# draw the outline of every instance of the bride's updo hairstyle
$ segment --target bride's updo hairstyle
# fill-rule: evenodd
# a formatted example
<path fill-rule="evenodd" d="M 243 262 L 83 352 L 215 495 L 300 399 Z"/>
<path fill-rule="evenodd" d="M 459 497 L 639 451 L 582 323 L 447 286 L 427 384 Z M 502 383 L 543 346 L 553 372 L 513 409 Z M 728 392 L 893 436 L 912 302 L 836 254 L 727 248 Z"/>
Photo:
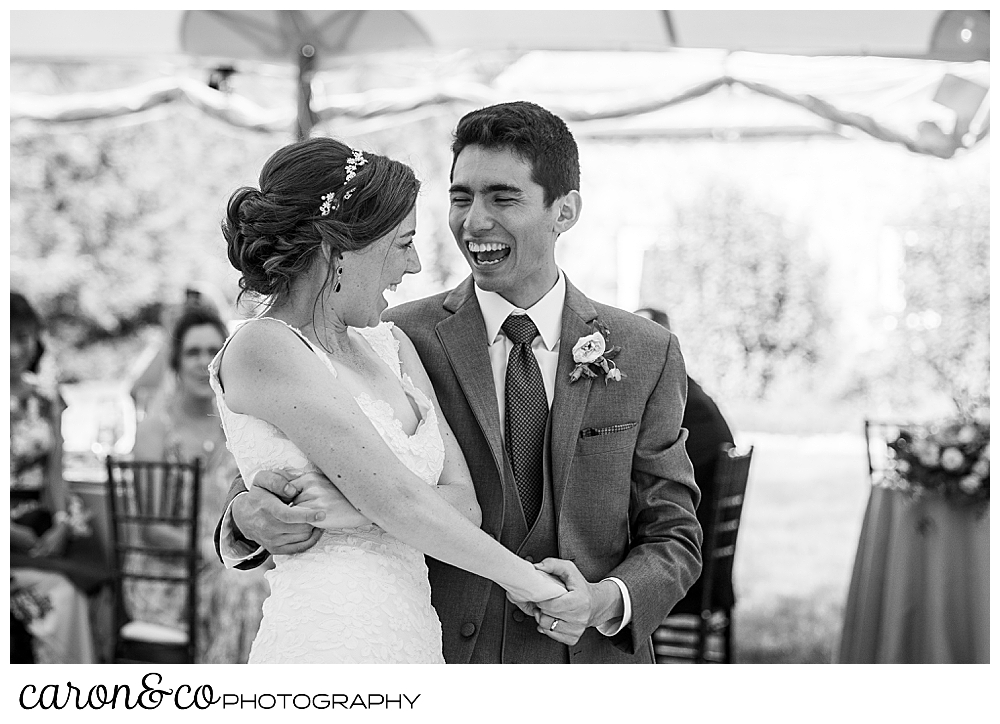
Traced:
<path fill-rule="evenodd" d="M 240 298 L 248 291 L 273 303 L 287 296 L 293 281 L 308 270 L 325 246 L 332 261 L 320 295 L 335 276 L 338 258 L 343 252 L 362 250 L 398 226 L 415 206 L 419 183 L 411 167 L 381 155 L 358 152 L 333 138 L 315 137 L 279 148 L 264 164 L 259 177 L 259 188 L 241 187 L 230 198 L 222 230 L 227 243 L 229 261 L 240 273 Z"/>

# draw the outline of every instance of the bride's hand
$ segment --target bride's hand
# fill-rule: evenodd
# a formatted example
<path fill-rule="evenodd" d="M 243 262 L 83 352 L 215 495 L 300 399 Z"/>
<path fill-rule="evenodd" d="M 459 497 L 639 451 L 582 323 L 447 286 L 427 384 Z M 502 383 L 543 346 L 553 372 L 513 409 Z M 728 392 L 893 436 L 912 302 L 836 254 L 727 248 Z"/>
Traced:
<path fill-rule="evenodd" d="M 291 502 L 292 506 L 305 508 L 309 510 L 323 510 L 326 514 L 325 518 L 315 526 L 325 529 L 342 529 L 360 527 L 373 522 L 355 508 L 350 502 L 325 476 L 317 472 L 307 472 L 293 481 L 301 490 Z"/>
<path fill-rule="evenodd" d="M 532 573 L 541 575 L 531 575 L 525 583 L 517 587 L 507 588 L 507 598 L 529 615 L 536 616 L 537 602 L 546 601 L 562 595 L 568 591 L 559 579 L 547 573 L 536 569 Z"/>

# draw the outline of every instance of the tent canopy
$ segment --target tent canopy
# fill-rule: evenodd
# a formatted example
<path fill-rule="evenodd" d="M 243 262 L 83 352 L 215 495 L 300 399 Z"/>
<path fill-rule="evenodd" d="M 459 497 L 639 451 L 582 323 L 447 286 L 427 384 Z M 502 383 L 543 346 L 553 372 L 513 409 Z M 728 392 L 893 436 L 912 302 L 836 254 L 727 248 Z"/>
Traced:
<path fill-rule="evenodd" d="M 164 103 L 185 102 L 234 125 L 269 132 L 286 132 L 297 125 L 301 136 L 316 123 L 336 121 L 339 134 L 353 121 L 386 117 L 403 124 L 412 114 L 457 105 L 472 106 L 528 97 L 562 114 L 582 135 L 693 135 L 864 134 L 944 158 L 972 146 L 988 134 L 989 61 L 969 59 L 988 55 L 988 11 L 466 11 L 15 11 L 11 13 L 12 60 L 117 62 L 153 58 L 211 66 L 222 58 L 248 58 L 250 63 L 276 63 L 299 50 L 299 103 L 264 108 L 238 95 L 218 91 L 181 75 L 122 90 L 55 97 L 13 93 L 10 119 L 50 122 L 77 121 L 138 113 Z M 508 68 L 488 84 L 461 82 L 459 76 L 444 77 L 440 68 L 420 78 L 414 57 L 430 57 L 429 50 L 467 48 L 516 51 Z M 406 83 L 348 94 L 328 83 L 323 68 L 396 63 Z M 688 44 L 713 46 L 705 51 L 680 47 Z M 560 52 L 530 51 L 534 47 L 558 48 Z M 963 55 L 961 62 L 936 59 Z M 740 46 L 772 53 L 742 52 Z"/>
<path fill-rule="evenodd" d="M 989 60 L 989 11 L 891 10 L 429 10 L 313 11 L 301 11 L 301 33 L 340 41 L 340 45 L 321 47 L 320 68 L 339 54 L 356 54 L 389 47 L 473 48 L 487 50 L 666 50 L 672 48 L 712 48 L 737 51 L 808 55 L 867 55 L 960 61 Z M 203 57 L 293 62 L 279 43 L 248 43 L 256 28 L 281 27 L 280 11 L 87 10 L 15 10 L 10 13 L 11 58 L 19 60 L 93 60 L 98 58 Z M 235 16 L 242 16 L 247 34 L 229 32 L 209 39 L 205 32 L 236 24 Z"/>

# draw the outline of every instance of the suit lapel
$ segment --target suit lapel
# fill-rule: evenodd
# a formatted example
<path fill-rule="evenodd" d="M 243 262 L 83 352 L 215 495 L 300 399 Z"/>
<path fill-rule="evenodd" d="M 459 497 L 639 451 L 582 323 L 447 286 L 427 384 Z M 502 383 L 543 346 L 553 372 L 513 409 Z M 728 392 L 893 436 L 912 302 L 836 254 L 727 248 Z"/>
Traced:
<path fill-rule="evenodd" d="M 496 393 L 486 339 L 487 334 L 481 311 L 473 289 L 472 277 L 469 277 L 446 297 L 444 304 L 445 308 L 455 313 L 437 325 L 436 332 L 462 391 L 486 437 L 498 469 L 502 475 L 504 458 Z"/>
<path fill-rule="evenodd" d="M 559 353 L 552 410 L 552 422 L 551 453 L 553 477 L 552 482 L 557 523 L 576 445 L 593 378 L 583 377 L 571 383 L 569 378 L 575 364 L 572 358 L 572 349 L 578 338 L 593 333 L 590 323 L 598 316 L 590 300 L 571 284 L 567 278 L 566 302 L 563 311 Z"/>

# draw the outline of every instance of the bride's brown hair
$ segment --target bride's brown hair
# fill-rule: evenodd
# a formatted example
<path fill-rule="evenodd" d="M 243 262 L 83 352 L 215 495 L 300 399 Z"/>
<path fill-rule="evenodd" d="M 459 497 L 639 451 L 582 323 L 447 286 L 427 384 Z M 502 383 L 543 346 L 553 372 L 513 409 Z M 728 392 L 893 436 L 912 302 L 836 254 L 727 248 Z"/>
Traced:
<path fill-rule="evenodd" d="M 401 223 L 415 206 L 420 184 L 410 166 L 378 154 L 363 153 L 365 163 L 354 165 L 355 176 L 347 181 L 348 162 L 356 151 L 334 138 L 317 137 L 290 144 L 279 149 L 266 161 L 260 173 L 259 188 L 243 187 L 231 194 L 222 226 L 230 262 L 240 273 L 240 298 L 248 292 L 267 298 L 273 303 L 288 295 L 292 280 L 308 270 L 324 246 L 334 262 L 344 251 L 359 251 L 376 241 Z M 337 263 L 331 263 L 320 296 L 333 279 Z M 332 193 L 333 199 L 325 216 L 322 212 L 325 196 Z"/>

